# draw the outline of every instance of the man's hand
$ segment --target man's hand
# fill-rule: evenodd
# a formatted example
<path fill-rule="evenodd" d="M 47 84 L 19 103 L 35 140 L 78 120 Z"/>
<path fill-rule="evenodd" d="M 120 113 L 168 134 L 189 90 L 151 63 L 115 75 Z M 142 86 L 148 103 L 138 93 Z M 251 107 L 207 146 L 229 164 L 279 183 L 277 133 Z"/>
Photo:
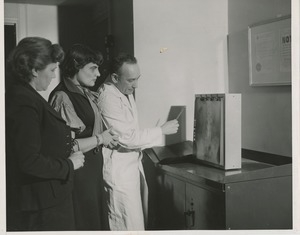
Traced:
<path fill-rule="evenodd" d="M 168 121 L 161 126 L 162 130 L 162 132 L 164 135 L 168 135 L 172 134 L 177 133 L 179 125 L 178 121 L 175 118 L 174 120 Z"/>
<path fill-rule="evenodd" d="M 119 141 L 118 143 L 118 136 L 114 134 L 113 135 L 112 128 L 111 126 L 110 128 L 105 131 L 99 135 L 102 140 L 103 145 L 106 146 L 110 146 L 108 147 L 112 148 L 117 145 L 118 145 Z"/>

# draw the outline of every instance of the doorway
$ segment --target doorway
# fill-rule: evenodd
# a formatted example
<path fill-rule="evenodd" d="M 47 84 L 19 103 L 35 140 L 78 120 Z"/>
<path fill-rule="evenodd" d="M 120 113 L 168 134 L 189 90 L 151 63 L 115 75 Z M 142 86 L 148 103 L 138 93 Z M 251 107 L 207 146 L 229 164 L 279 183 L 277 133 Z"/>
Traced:
<path fill-rule="evenodd" d="M 5 30 L 4 34 L 5 38 L 4 39 L 5 49 L 4 47 L 5 53 L 5 62 L 7 59 L 9 54 L 16 45 L 16 24 L 14 23 L 5 23 L 5 27 L 4 30 Z"/>
<path fill-rule="evenodd" d="M 13 50 L 17 43 L 16 28 L 16 23 L 5 23 L 4 28 L 4 41 L 5 63 L 5 67 L 6 69 L 7 60 L 10 53 Z M 7 79 L 8 79 L 6 75 L 5 78 L 5 88 L 6 88 L 8 83 Z"/>

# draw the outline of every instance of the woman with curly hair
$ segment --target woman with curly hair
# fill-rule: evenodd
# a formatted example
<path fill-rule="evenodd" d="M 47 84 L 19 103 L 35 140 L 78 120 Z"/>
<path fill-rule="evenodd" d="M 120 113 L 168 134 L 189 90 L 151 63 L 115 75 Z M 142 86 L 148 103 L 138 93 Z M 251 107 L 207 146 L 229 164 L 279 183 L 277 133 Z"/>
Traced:
<path fill-rule="evenodd" d="M 76 224 L 76 230 L 104 230 L 108 229 L 104 214 L 103 205 L 103 183 L 102 168 L 103 164 L 102 145 L 112 147 L 118 144 L 118 140 L 117 136 L 111 134 L 111 130 L 104 131 L 102 124 L 102 119 L 98 105 L 98 93 L 92 92 L 89 88 L 95 85 L 96 79 L 100 76 L 99 67 L 102 63 L 103 58 L 101 53 L 93 50 L 86 46 L 81 44 L 74 44 L 66 54 L 64 61 L 60 66 L 62 77 L 62 81 L 51 93 L 49 99 L 51 104 L 61 115 L 71 127 L 77 141 L 77 148 L 85 153 L 86 159 L 85 166 L 75 173 L 73 198 Z"/>
<path fill-rule="evenodd" d="M 6 74 L 7 83 L 6 90 L 6 156 L 7 212 L 7 231 L 13 231 L 17 230 L 26 231 L 75 230 L 75 224 L 72 197 L 74 171 L 82 167 L 84 163 L 84 156 L 81 151 L 74 152 L 72 146 L 71 129 L 61 117 L 46 101 L 38 92 L 46 90 L 55 76 L 55 71 L 64 57 L 64 52 L 58 44 L 52 44 L 48 39 L 37 37 L 28 37 L 21 40 L 9 56 Z"/>

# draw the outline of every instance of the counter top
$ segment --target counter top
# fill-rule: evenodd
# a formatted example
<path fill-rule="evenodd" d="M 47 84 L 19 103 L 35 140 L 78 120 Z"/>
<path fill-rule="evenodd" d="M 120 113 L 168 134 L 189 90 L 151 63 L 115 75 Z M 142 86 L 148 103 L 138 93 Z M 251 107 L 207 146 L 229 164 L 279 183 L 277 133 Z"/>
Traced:
<path fill-rule="evenodd" d="M 157 167 L 162 170 L 197 183 L 203 183 L 217 188 L 221 187 L 225 184 L 273 177 L 290 176 L 292 171 L 292 164 L 290 163 L 279 165 L 272 162 L 270 163 L 246 158 L 242 155 L 242 165 L 241 169 L 233 170 L 226 170 L 207 165 L 197 161 L 192 155 L 193 147 L 191 141 L 186 141 L 181 143 L 163 147 L 154 147 L 154 148 L 145 150 L 146 153 Z M 246 155 L 245 150 L 242 154 Z"/>

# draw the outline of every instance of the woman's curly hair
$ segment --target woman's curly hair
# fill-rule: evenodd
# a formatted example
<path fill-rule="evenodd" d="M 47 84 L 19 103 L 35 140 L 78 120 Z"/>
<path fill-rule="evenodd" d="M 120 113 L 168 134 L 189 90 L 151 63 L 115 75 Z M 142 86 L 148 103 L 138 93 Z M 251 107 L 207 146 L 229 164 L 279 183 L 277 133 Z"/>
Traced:
<path fill-rule="evenodd" d="M 47 39 L 39 37 L 26 37 L 19 42 L 17 46 L 13 49 L 8 58 L 7 63 L 7 74 L 10 78 L 8 79 L 13 79 L 19 82 L 25 83 L 29 83 L 33 77 L 32 73 L 32 69 L 41 70 L 45 69 L 47 65 L 51 63 L 62 62 L 64 58 L 64 52 L 61 46 L 57 44 L 53 44 Z"/>
<path fill-rule="evenodd" d="M 60 64 L 60 68 L 62 77 L 65 78 L 71 78 L 75 76 L 79 71 L 81 69 L 86 65 L 89 63 L 94 63 L 98 65 L 99 67 L 103 62 L 103 57 L 102 53 L 98 51 L 94 51 L 90 48 L 87 46 L 80 44 L 74 44 L 66 54 L 64 61 Z"/>

